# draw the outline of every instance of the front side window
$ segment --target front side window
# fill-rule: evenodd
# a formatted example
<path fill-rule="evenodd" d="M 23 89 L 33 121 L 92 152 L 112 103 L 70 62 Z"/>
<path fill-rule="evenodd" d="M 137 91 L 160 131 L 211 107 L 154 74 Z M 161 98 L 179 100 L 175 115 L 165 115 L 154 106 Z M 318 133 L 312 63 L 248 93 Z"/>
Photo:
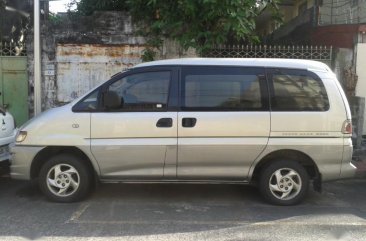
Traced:
<path fill-rule="evenodd" d="M 112 83 L 107 89 L 109 91 L 115 92 L 121 100 L 121 103 L 119 107 L 114 109 L 115 112 L 116 110 L 123 111 L 165 111 L 167 107 L 170 79 L 170 72 L 165 71 L 163 72 L 150 72 L 133 74 L 125 77 Z"/>
<path fill-rule="evenodd" d="M 98 100 L 99 92 L 99 88 L 89 94 L 82 100 L 76 104 L 73 108 L 73 111 L 80 112 L 92 112 L 97 110 L 98 106 Z"/>
<path fill-rule="evenodd" d="M 263 71 L 256 69 L 249 69 L 233 67 L 218 67 L 216 68 L 203 67 L 196 69 L 192 68 L 184 71 L 182 85 L 182 97 L 181 104 L 183 110 L 222 111 L 227 111 L 260 110 L 263 108 L 260 84 L 260 76 L 263 76 Z"/>
<path fill-rule="evenodd" d="M 325 111 L 329 109 L 329 102 L 325 88 L 321 80 L 317 77 L 308 73 L 307 71 L 297 70 L 277 70 L 272 74 L 273 92 L 271 100 L 271 109 L 274 111 Z"/>

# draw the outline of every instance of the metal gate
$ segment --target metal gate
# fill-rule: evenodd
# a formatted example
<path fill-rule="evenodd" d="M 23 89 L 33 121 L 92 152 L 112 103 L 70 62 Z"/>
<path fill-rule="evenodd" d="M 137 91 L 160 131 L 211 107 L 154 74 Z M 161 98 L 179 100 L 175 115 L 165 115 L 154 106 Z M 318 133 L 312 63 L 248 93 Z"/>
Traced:
<path fill-rule="evenodd" d="M 9 44 L 4 44 L 0 43 L 0 105 L 4 106 L 13 116 L 15 120 L 18 127 L 28 120 L 29 116 L 28 103 L 28 87 L 27 64 L 27 58 L 25 55 L 25 49 L 19 49 L 17 46 Z"/>
<path fill-rule="evenodd" d="M 228 58 L 277 58 L 300 59 L 307 59 L 320 61 L 325 63 L 329 66 L 331 66 L 332 58 L 332 47 L 318 46 L 278 46 L 256 45 L 220 45 L 222 46 L 217 46 L 203 52 L 201 57 Z"/>

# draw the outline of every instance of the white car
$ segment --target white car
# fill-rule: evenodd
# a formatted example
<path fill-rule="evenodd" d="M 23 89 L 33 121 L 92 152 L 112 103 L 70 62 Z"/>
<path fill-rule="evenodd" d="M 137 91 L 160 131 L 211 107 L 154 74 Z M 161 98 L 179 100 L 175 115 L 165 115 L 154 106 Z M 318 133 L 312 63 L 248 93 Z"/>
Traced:
<path fill-rule="evenodd" d="M 13 143 L 14 143 L 16 134 L 17 132 L 16 125 L 13 116 L 2 107 L 0 105 L 0 159 L 0 166 L 6 161 L 10 159 L 11 155 L 10 156 L 9 145 Z"/>

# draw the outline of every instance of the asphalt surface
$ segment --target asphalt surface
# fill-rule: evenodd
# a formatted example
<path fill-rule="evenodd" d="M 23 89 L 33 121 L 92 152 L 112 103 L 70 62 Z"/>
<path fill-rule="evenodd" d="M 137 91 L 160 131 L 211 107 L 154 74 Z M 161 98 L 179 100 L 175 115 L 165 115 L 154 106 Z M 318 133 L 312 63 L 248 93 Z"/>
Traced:
<path fill-rule="evenodd" d="M 366 240 L 366 179 L 361 178 L 324 184 L 322 194 L 311 191 L 304 202 L 300 205 L 289 207 L 272 206 L 264 202 L 255 187 L 236 185 L 191 185 L 169 184 L 101 184 L 84 202 L 68 204 L 51 203 L 44 198 L 36 185 L 28 182 L 14 181 L 7 177 L 0 177 L 0 240 L 107 240 L 244 240 Z"/>

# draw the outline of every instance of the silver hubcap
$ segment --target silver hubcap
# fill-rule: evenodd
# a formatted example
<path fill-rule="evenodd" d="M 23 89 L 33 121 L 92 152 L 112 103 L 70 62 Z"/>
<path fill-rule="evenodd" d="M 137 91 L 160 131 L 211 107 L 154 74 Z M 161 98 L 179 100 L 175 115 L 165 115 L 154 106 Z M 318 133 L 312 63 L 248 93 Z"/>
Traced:
<path fill-rule="evenodd" d="M 269 187 L 272 194 L 277 198 L 281 200 L 288 200 L 292 199 L 298 195 L 301 190 L 302 184 L 300 175 L 294 170 L 290 168 L 283 168 L 276 171 L 272 174 L 270 179 L 269 182 Z"/>
<path fill-rule="evenodd" d="M 66 164 L 59 164 L 54 166 L 53 166 L 49 171 L 47 175 L 47 185 L 50 191 L 57 196 L 62 197 L 68 196 L 73 194 L 74 193 L 75 193 L 78 188 L 80 183 L 80 179 L 79 174 L 75 168 L 70 165 Z"/>

